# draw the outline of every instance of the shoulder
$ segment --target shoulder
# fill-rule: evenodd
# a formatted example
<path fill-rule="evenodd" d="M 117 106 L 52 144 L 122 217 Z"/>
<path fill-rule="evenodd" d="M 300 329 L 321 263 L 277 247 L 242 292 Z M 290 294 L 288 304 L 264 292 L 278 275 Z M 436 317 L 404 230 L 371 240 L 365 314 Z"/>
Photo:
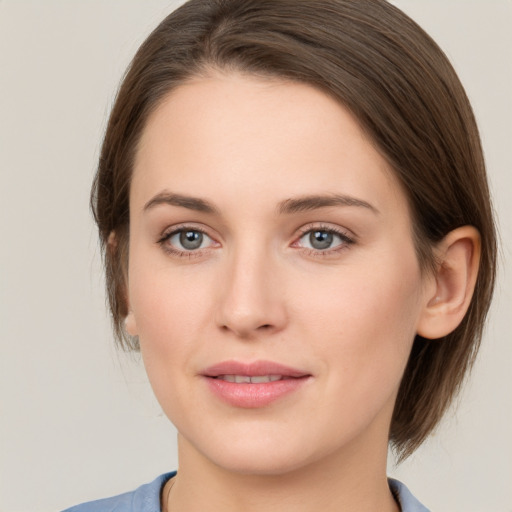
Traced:
<path fill-rule="evenodd" d="M 93 501 L 74 506 L 63 511 L 64 512 L 160 512 L 160 492 L 166 481 L 173 477 L 177 473 L 174 472 L 161 475 L 150 483 L 143 485 L 132 491 L 108 498 Z"/>
<path fill-rule="evenodd" d="M 399 504 L 402 512 L 431 512 L 424 506 L 416 499 L 405 485 L 397 480 L 389 478 L 388 479 L 389 486 L 392 492 Z"/>

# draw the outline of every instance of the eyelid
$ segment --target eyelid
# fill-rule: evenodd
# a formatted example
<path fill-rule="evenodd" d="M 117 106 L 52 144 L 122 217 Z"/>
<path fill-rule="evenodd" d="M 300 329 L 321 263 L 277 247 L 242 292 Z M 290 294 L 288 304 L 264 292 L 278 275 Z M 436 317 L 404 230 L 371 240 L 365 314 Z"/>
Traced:
<path fill-rule="evenodd" d="M 189 230 L 190 231 L 195 231 L 200 232 L 207 235 L 211 238 L 213 238 L 209 233 L 207 229 L 206 229 L 200 225 L 191 222 L 189 223 L 181 223 L 174 225 L 169 226 L 164 229 L 159 237 L 161 240 L 168 238 L 174 234 L 178 232 Z"/>
<path fill-rule="evenodd" d="M 316 223 L 312 222 L 300 227 L 297 231 L 297 233 L 295 236 L 296 239 L 301 238 L 303 235 L 312 231 L 324 231 L 332 233 L 337 234 L 354 242 L 357 241 L 357 235 L 352 231 L 346 228 L 333 224 L 322 222 Z"/>

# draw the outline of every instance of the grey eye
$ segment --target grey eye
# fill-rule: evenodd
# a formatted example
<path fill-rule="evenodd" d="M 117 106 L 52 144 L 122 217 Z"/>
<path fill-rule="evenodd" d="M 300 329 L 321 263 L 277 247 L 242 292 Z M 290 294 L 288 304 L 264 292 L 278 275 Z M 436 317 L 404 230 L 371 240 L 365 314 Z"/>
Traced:
<path fill-rule="evenodd" d="M 170 244 L 171 245 L 179 250 L 188 251 L 193 251 L 212 245 L 212 239 L 207 235 L 199 230 L 187 229 L 183 229 L 172 234 L 168 239 Z"/>
<path fill-rule="evenodd" d="M 182 247 L 188 250 L 194 250 L 200 248 L 202 244 L 203 240 L 203 233 L 196 231 L 182 231 L 179 236 L 179 240 Z"/>
<path fill-rule="evenodd" d="M 332 249 L 352 242 L 349 238 L 330 230 L 324 229 L 313 229 L 303 234 L 300 240 L 300 245 L 305 248 L 320 251 Z"/>
<path fill-rule="evenodd" d="M 320 250 L 324 250 L 330 248 L 333 242 L 334 238 L 334 234 L 326 231 L 312 231 L 309 235 L 309 242 L 312 248 Z"/>

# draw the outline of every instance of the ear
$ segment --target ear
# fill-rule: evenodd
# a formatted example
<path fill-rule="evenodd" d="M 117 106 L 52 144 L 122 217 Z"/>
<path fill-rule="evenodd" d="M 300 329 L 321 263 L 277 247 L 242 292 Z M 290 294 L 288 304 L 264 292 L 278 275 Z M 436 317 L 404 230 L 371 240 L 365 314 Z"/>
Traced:
<path fill-rule="evenodd" d="M 122 292 L 122 296 L 128 313 L 124 320 L 124 329 L 129 335 L 133 337 L 138 335 L 138 331 L 134 314 L 130 307 L 127 286 L 127 272 L 124 255 L 121 255 L 121 262 L 123 275 Z M 116 232 L 113 229 L 108 236 L 107 243 L 108 251 L 115 253 L 119 248 L 119 240 Z M 117 284 L 121 287 L 121 282 Z"/>
<path fill-rule="evenodd" d="M 479 231 L 471 226 L 463 226 L 452 231 L 446 235 L 436 248 L 436 255 L 438 263 L 437 269 L 433 277 L 433 285 L 427 288 L 425 300 L 425 305 L 417 327 L 417 334 L 425 338 L 432 339 L 440 338 L 449 334 L 460 324 L 470 304 L 478 273 L 481 247 Z"/>

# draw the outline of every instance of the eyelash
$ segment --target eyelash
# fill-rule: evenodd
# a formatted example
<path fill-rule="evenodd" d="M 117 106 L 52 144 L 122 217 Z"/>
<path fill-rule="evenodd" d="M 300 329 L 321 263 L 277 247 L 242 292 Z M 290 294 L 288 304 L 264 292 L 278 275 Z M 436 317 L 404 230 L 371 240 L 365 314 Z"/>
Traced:
<path fill-rule="evenodd" d="M 303 228 L 299 231 L 299 235 L 296 242 L 294 244 L 298 243 L 306 234 L 313 232 L 321 232 L 334 235 L 340 238 L 342 243 L 335 247 L 322 250 L 303 247 L 302 249 L 308 256 L 319 257 L 325 257 L 334 256 L 347 249 L 352 244 L 356 243 L 356 239 L 354 237 L 350 236 L 343 230 L 331 226 L 323 225 L 312 226 L 308 225 Z"/>
<path fill-rule="evenodd" d="M 334 235 L 339 237 L 342 242 L 334 248 L 329 248 L 324 250 L 314 249 L 298 246 L 306 255 L 316 257 L 324 257 L 333 256 L 346 249 L 357 241 L 354 238 L 348 235 L 345 231 L 329 226 L 324 225 L 314 226 L 309 225 L 301 228 L 295 242 L 291 246 L 296 248 L 299 241 L 307 234 L 316 231 Z M 204 230 L 195 226 L 185 225 L 181 225 L 172 228 L 172 230 L 164 233 L 157 242 L 165 252 L 175 257 L 193 259 L 191 258 L 201 257 L 210 247 L 194 250 L 180 250 L 167 243 L 172 237 L 180 233 L 188 231 L 199 233 L 211 239 L 214 243 L 218 243 Z"/>
<path fill-rule="evenodd" d="M 180 233 L 189 231 L 192 232 L 200 233 L 215 242 L 215 240 L 204 230 L 195 226 L 185 225 L 181 225 L 172 228 L 172 230 L 164 232 L 160 239 L 157 242 L 165 252 L 173 256 L 181 258 L 186 258 L 190 259 L 202 256 L 206 248 L 194 250 L 180 250 L 167 243 L 173 236 Z"/>

